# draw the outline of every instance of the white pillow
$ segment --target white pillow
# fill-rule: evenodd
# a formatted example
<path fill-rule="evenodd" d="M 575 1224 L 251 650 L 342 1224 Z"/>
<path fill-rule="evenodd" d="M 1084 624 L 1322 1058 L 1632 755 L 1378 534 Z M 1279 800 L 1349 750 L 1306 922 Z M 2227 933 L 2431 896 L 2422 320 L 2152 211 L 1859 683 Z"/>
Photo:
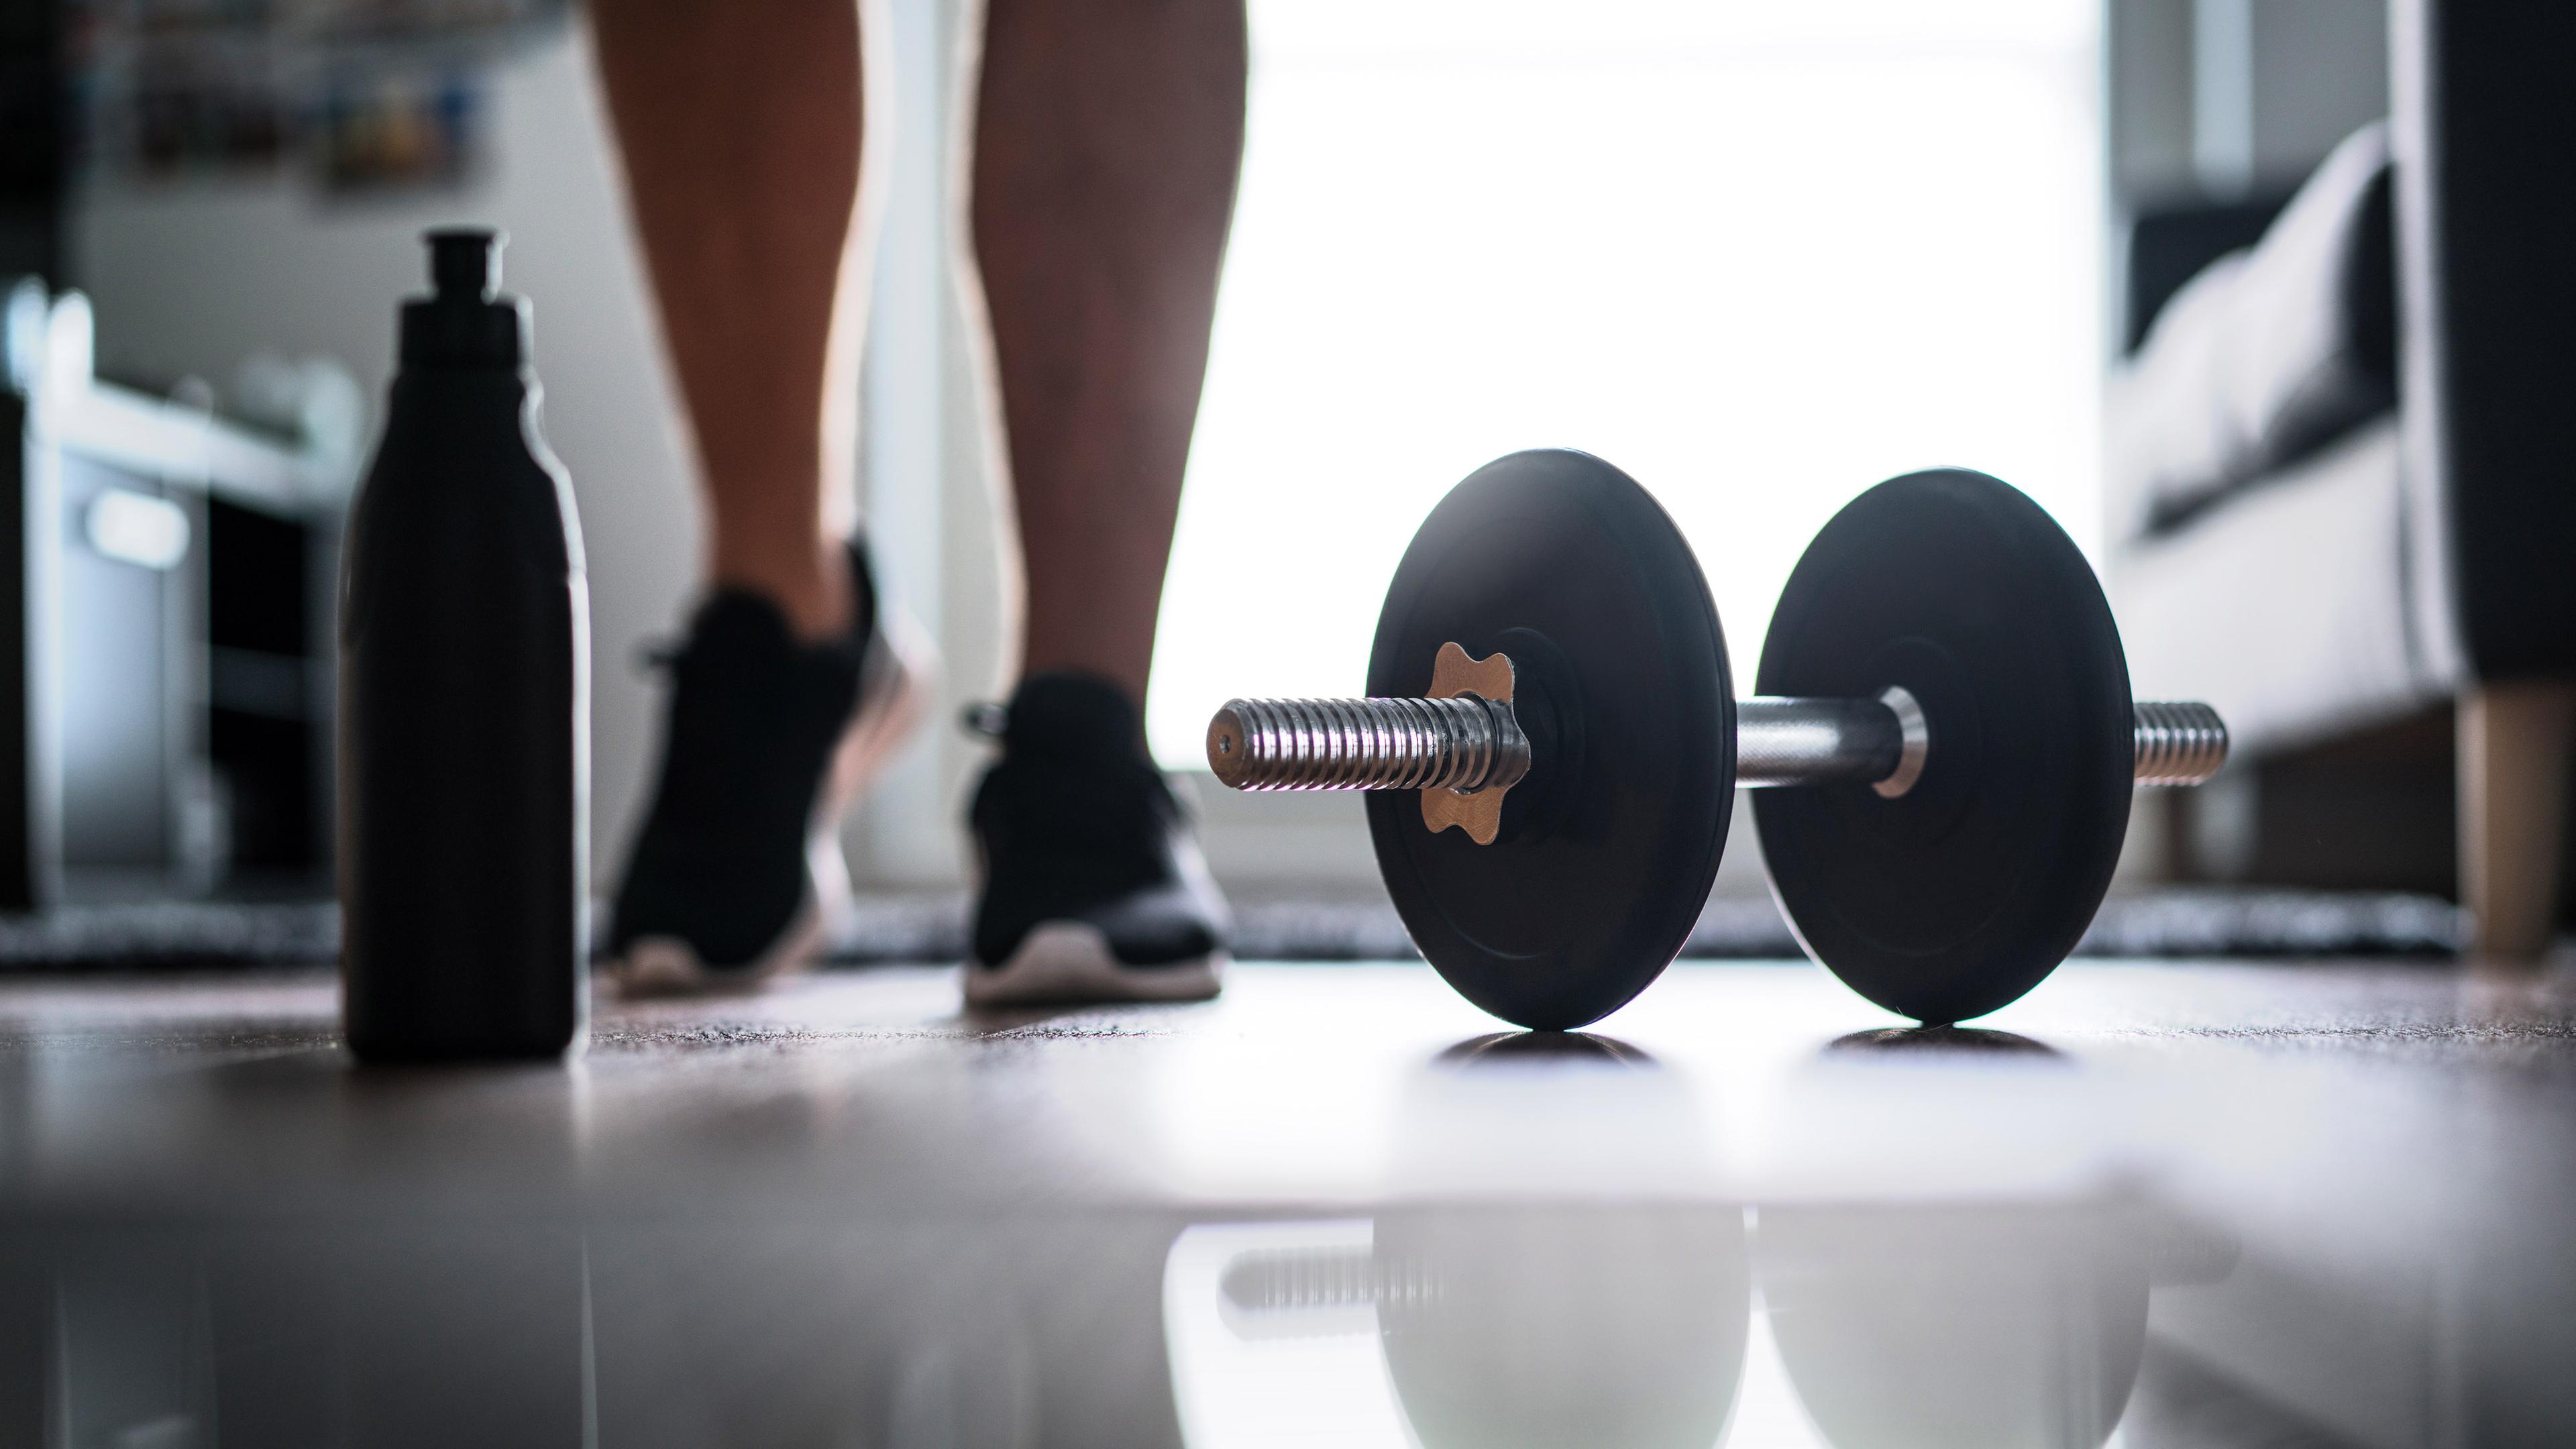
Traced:
<path fill-rule="evenodd" d="M 2135 356 L 2110 378 L 2104 417 L 2107 492 L 2114 537 L 2125 541 L 2173 527 L 2198 509 L 2337 440 L 2395 405 L 2395 313 L 2388 143 L 2384 123 L 2373 123 L 2345 139 L 2310 178 L 2255 247 L 2220 258 L 2183 287 L 2166 306 Z"/>

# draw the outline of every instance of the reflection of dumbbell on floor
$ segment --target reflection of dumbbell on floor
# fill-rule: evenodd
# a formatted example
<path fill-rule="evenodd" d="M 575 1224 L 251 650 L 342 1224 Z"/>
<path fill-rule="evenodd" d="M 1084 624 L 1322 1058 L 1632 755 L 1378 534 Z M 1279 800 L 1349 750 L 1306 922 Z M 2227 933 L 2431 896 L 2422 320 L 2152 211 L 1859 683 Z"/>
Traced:
<path fill-rule="evenodd" d="M 2107 1439 L 2129 1401 L 2146 1347 L 2151 1290 L 2223 1282 L 2241 1253 L 2234 1238 L 2152 1200 L 2080 1197 L 2023 1201 L 1791 1200 L 1761 1204 L 1753 1229 L 1735 1203 L 1610 1204 L 1501 1202 L 1396 1208 L 1375 1217 L 1367 1246 L 1265 1247 L 1236 1255 L 1218 1277 L 1219 1311 L 1239 1342 L 1375 1333 L 1400 1408 L 1419 1445 L 1718 1445 L 1736 1408 L 1757 1282 L 1766 1325 L 1799 1405 L 1835 1449 L 2019 1445 L 2093 1449 Z"/>
<path fill-rule="evenodd" d="M 1368 1247 L 1257 1249 L 1234 1258 L 1220 1278 L 1221 1312 L 1239 1340 L 1368 1333 L 1378 1341 L 1390 1387 L 1414 1442 L 1428 1449 L 1563 1445 L 1712 1446 L 1721 1441 L 1737 1395 L 1752 1306 L 1749 1255 L 1742 1208 L 1732 1205 L 1501 1204 L 1414 1206 L 1378 1214 Z"/>
<path fill-rule="evenodd" d="M 1807 951 L 1870 1001 L 1926 1022 L 1954 1022 L 1998 1009 L 2030 989 L 2070 953 L 2098 908 L 2122 843 L 2135 784 L 2198 784 L 2225 759 L 2225 727 L 2206 705 L 2133 702 L 2116 627 L 2090 566 L 2058 525 L 2015 488 L 1957 469 L 1912 474 L 1870 489 L 1825 526 L 1791 575 L 1775 612 L 1750 700 L 1737 701 L 1715 608 L 1691 550 L 1654 499 L 1617 469 L 1580 453 L 1534 450 L 1480 468 L 1434 508 L 1398 566 L 1375 634 L 1364 700 L 1232 700 L 1209 725 L 1209 765 L 1235 789 L 1363 790 L 1380 870 L 1413 938 L 1440 973 L 1480 1008 L 1527 1027 L 1570 1029 L 1628 1002 L 1679 953 L 1713 882 L 1737 787 L 1766 787 L 1753 806 L 1775 892 Z"/>

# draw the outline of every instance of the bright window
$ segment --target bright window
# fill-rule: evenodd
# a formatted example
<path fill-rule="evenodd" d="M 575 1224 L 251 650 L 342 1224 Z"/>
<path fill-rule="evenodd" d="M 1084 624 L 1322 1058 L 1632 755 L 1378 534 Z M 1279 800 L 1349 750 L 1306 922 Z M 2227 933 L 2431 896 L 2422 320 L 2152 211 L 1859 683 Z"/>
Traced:
<path fill-rule="evenodd" d="M 2097 6 L 2090 0 L 1816 0 L 1798 5 L 1722 0 L 1253 0 L 1255 48 L 1249 150 L 1158 645 L 1149 729 L 1165 764 L 1199 768 L 1206 715 L 1228 695 L 1356 693 L 1385 583 L 1413 528 L 1446 488 L 1488 459 L 1525 446 L 1574 446 L 1606 457 L 1652 489 L 1690 534 L 1721 609 L 1739 681 L 1749 681 L 1776 592 L 1809 537 L 1842 502 L 1879 479 L 1930 464 L 1972 465 L 2019 484 L 2094 548 L 2102 228 Z"/>

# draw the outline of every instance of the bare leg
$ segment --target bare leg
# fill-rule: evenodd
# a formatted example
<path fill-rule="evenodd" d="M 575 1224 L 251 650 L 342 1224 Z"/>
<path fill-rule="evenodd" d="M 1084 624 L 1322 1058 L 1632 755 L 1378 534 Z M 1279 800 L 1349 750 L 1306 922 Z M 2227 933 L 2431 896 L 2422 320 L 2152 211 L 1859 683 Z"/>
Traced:
<path fill-rule="evenodd" d="M 732 0 L 599 0 L 592 6 L 597 52 L 663 326 L 694 432 L 709 515 L 710 572 L 715 581 L 767 594 L 805 638 L 843 628 L 852 607 L 848 574 L 835 540 L 846 531 L 862 295 L 855 242 L 862 139 L 861 56 L 857 0 L 770 0 L 751 8 Z"/>
<path fill-rule="evenodd" d="M 1025 671 L 1081 670 L 1104 677 L 1143 699 L 1183 471 L 1204 375 L 1217 280 L 1238 177 L 1244 122 L 1248 38 L 1242 0 L 989 0 L 976 116 L 972 228 L 991 318 L 1026 571 Z"/>

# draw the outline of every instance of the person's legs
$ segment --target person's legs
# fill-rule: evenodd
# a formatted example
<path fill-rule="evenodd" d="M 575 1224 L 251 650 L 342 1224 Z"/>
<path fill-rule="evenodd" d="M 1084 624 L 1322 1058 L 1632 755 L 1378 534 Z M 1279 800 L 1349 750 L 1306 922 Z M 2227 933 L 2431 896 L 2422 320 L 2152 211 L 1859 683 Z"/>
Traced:
<path fill-rule="evenodd" d="M 773 599 L 802 637 L 817 638 L 843 626 L 851 607 L 847 562 L 837 540 L 848 527 L 860 314 L 864 308 L 856 230 L 862 135 L 861 51 L 857 0 L 594 0 L 592 15 L 597 55 L 667 343 L 694 434 L 706 504 L 711 578 Z"/>
<path fill-rule="evenodd" d="M 975 126 L 971 222 L 996 354 L 1026 574 L 1025 672 L 1086 672 L 1114 682 L 1141 706 L 1188 446 L 1200 395 L 1219 270 L 1235 195 L 1244 129 L 1247 40 L 1243 0 L 988 0 Z"/>
<path fill-rule="evenodd" d="M 987 869 L 975 940 L 990 981 L 977 1000 L 1055 994 L 1185 997 L 1214 991 L 1224 916 L 1167 789 L 1144 757 L 1137 723 L 1239 158 L 1246 64 L 1242 0 L 992 0 L 977 118 L 974 215 L 1028 571 L 1025 665 L 1004 753 L 973 807 Z M 657 300 L 699 446 L 717 588 L 680 656 L 662 776 L 618 898 L 611 949 L 631 987 L 756 977 L 810 946 L 813 895 L 783 844 L 813 806 L 814 785 L 844 720 L 870 716 L 862 661 L 883 658 L 863 567 L 844 560 L 829 522 L 855 402 L 853 243 L 860 128 L 858 26 L 854 0 L 786 0 L 749 10 L 712 0 L 598 0 L 598 50 Z"/>
<path fill-rule="evenodd" d="M 809 957 L 849 883 L 834 834 L 838 813 L 914 719 L 919 693 L 880 625 L 864 551 L 851 542 L 862 256 L 858 235 L 862 118 L 858 0 L 593 0 L 597 52 L 666 340 L 693 431 L 708 525 L 710 588 L 675 659 L 661 770 L 618 891 L 608 953 L 630 993 L 754 980 Z"/>
<path fill-rule="evenodd" d="M 1023 676 L 1009 709 L 1002 757 L 980 785 L 971 813 L 985 867 L 966 996 L 980 1003 L 1119 997 L 1187 1000 L 1216 992 L 1227 918 L 1169 790 L 1144 753 L 1140 716 L 1184 466 L 1198 402 L 1242 146 L 1247 58 L 1243 0 L 988 0 L 976 121 L 972 228 L 989 312 L 1026 574 Z"/>

